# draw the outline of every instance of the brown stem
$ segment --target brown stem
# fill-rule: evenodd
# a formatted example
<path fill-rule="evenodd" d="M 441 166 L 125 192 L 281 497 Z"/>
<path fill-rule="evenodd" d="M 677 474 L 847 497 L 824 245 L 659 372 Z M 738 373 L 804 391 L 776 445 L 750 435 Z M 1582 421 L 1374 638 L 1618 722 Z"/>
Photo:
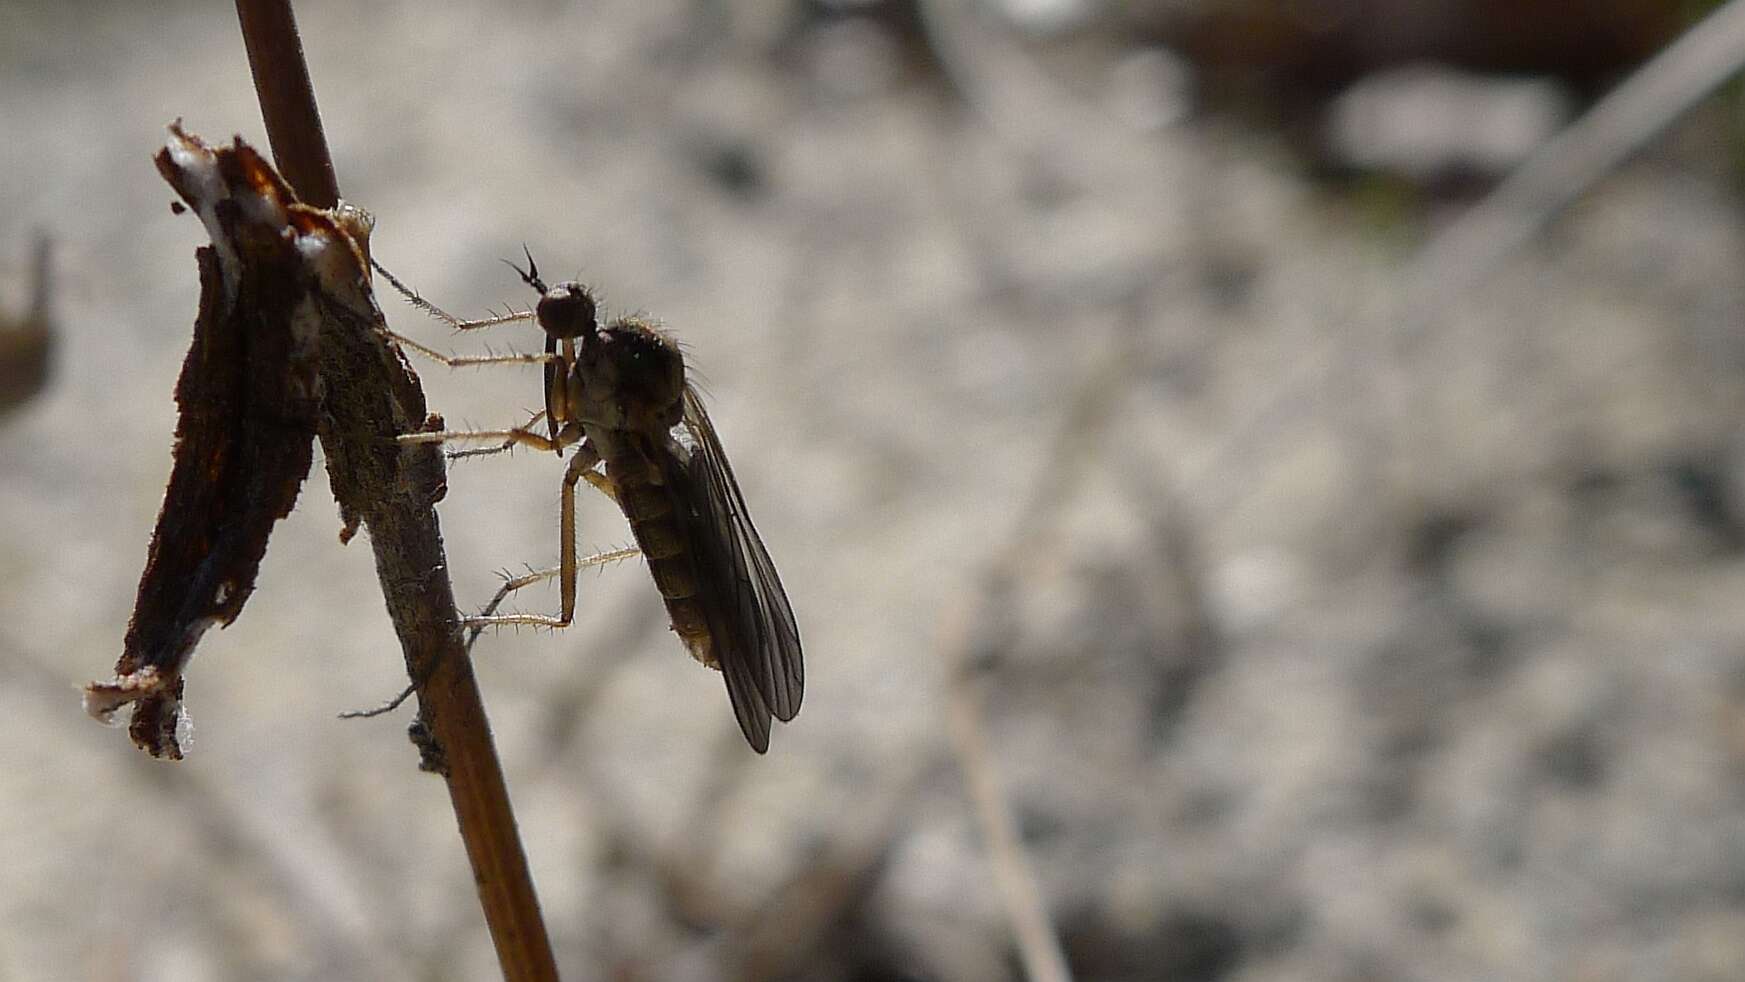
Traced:
<path fill-rule="evenodd" d="M 290 0 L 236 0 L 237 11 L 263 117 L 276 166 L 303 202 L 321 208 L 333 208 L 339 201 L 337 180 L 323 131 Z"/>
<path fill-rule="evenodd" d="M 402 644 L 410 678 L 419 681 L 420 716 L 441 755 L 451 798 L 505 980 L 557 980 L 557 971 L 472 666 L 464 649 L 434 504 L 443 492 L 441 453 L 405 454 L 392 450 L 395 432 L 424 420 L 424 398 L 416 377 L 397 357 L 385 356 L 378 340 L 358 330 L 325 329 L 321 369 L 326 395 L 322 435 L 331 481 L 348 524 L 359 519 L 367 526 L 388 610 Z M 237 0 L 237 9 L 273 154 L 286 178 L 304 202 L 330 208 L 339 200 L 337 187 L 289 0 Z"/>

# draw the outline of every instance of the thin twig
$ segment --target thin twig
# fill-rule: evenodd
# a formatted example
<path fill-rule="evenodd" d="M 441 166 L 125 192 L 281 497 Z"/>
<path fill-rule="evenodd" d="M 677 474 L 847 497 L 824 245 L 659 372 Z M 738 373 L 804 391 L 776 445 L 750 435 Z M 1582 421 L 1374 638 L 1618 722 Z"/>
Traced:
<path fill-rule="evenodd" d="M 39 231 L 36 238 L 29 305 L 23 315 L 15 321 L 10 320 L 6 311 L 0 311 L 0 414 L 35 397 L 47 384 L 53 366 L 56 331 L 50 308 L 53 286 L 51 244 L 46 232 Z"/>
<path fill-rule="evenodd" d="M 321 208 L 333 208 L 339 201 L 337 179 L 321 123 L 290 0 L 236 0 L 238 16 L 275 164 L 303 202 Z"/>
<path fill-rule="evenodd" d="M 1067 982 L 1072 978 L 1061 945 L 988 746 L 981 694 L 974 671 L 975 655 L 998 598 L 1021 569 L 1026 557 L 1049 552 L 1051 537 L 1060 531 L 1054 517 L 1091 468 L 1087 462 L 1097 451 L 1130 380 L 1135 338 L 1150 315 L 1144 288 L 1133 291 L 1117 333 L 1081 381 L 1041 459 L 1047 462 L 1033 478 L 1012 530 L 985 560 L 978 580 L 944 611 L 939 646 L 948 675 L 948 720 L 952 746 L 963 771 L 1027 978 L 1034 982 Z"/>
<path fill-rule="evenodd" d="M 424 398 L 416 377 L 373 333 L 337 323 L 323 333 L 322 378 L 327 395 L 321 435 L 333 486 L 348 524 L 361 520 L 368 527 L 382 589 L 405 655 L 409 677 L 420 681 L 420 713 L 444 753 L 448 788 L 505 980 L 555 980 L 558 976 L 477 683 L 464 647 L 434 505 L 442 493 L 441 453 L 429 447 L 386 452 L 398 431 L 423 424 Z M 238 12 L 273 153 L 286 178 L 305 202 L 331 208 L 340 198 L 288 0 L 237 0 Z"/>
<path fill-rule="evenodd" d="M 1358 372 L 1355 384 L 1371 389 L 1356 424 L 1369 433 L 1356 446 L 1381 493 L 1379 511 L 1410 506 L 1404 498 L 1414 481 L 1401 450 L 1421 442 L 1423 417 L 1409 367 L 1419 355 L 1416 349 L 1451 308 L 1468 296 L 1578 198 L 1745 65 L 1745 0 L 1731 0 L 1680 37 L 1531 155 L 1488 194 L 1419 249 L 1405 271 L 1386 346 L 1373 349 L 1379 364 L 1366 357 L 1333 360 L 1310 383 L 1336 389 L 1327 376 L 1342 369 Z M 1281 401 L 1297 402 L 1301 395 L 1284 386 Z M 1258 451 L 1245 445 L 1243 454 L 1252 458 Z"/>
<path fill-rule="evenodd" d="M 1420 248 L 1402 277 L 1402 294 L 1388 312 L 1393 332 L 1390 355 L 1397 363 L 1450 306 L 1450 301 L 1472 293 L 1575 199 L 1745 65 L 1745 0 L 1732 0 L 1685 33 L 1534 154 L 1482 200 Z M 1371 409 L 1369 416 L 1377 420 L 1415 419 L 1410 395 L 1367 360 L 1375 343 L 1365 332 L 1353 332 L 1359 347 L 1339 349 L 1294 365 L 1256 410 L 1233 426 L 1218 446 L 1184 468 L 1183 490 L 1193 497 L 1230 484 L 1232 469 L 1275 452 L 1274 445 L 1294 431 L 1290 419 L 1320 392 L 1336 388 L 1328 379 L 1342 368 L 1364 372 L 1364 382 L 1381 390 L 1364 404 L 1381 404 L 1387 411 Z"/>
<path fill-rule="evenodd" d="M 799 977 L 871 893 L 921 791 L 951 763 L 943 752 L 918 755 L 853 801 L 852 807 L 829 824 L 836 832 L 754 911 L 724 933 L 729 939 L 719 960 L 729 979 L 741 982 Z"/>
<path fill-rule="evenodd" d="M 1038 878 L 1019 833 L 1017 819 L 1007 800 L 988 749 L 979 695 L 971 679 L 961 677 L 951 687 L 948 699 L 948 718 L 953 744 L 969 785 L 970 796 L 990 854 L 996 880 L 1007 909 L 1022 962 L 1029 982 L 1068 982 L 1072 977 L 1040 888 Z M 962 622 L 946 630 L 962 631 L 960 643 L 966 650 L 971 643 L 971 612 L 965 609 L 958 614 Z"/>
<path fill-rule="evenodd" d="M 1733 0 L 1704 19 L 1599 101 L 1590 111 L 1542 147 L 1486 197 L 1438 235 L 1418 253 L 1407 281 L 1410 290 L 1407 328 L 1435 314 L 1442 301 L 1472 287 L 1549 222 L 1552 217 L 1649 140 L 1745 66 L 1745 0 Z"/>
<path fill-rule="evenodd" d="M 33 255 L 31 300 L 27 316 L 28 320 L 47 325 L 51 314 L 50 307 L 54 283 L 52 242 L 46 230 L 37 230 Z"/>

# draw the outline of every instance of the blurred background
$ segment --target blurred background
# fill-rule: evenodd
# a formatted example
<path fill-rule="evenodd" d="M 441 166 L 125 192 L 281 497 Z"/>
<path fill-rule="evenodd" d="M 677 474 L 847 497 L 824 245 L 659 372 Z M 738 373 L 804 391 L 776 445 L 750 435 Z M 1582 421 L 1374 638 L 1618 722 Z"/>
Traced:
<path fill-rule="evenodd" d="M 1421 258 L 1475 201 L 1716 4 L 1467 0 L 605 1 L 586 5 L 302 2 L 298 14 L 343 194 L 376 213 L 375 257 L 438 304 L 468 317 L 531 297 L 502 260 L 529 247 L 549 279 L 578 275 L 616 312 L 648 312 L 681 337 L 801 622 L 808 665 L 806 705 L 761 759 L 742 744 L 718 678 L 685 657 L 640 562 L 586 575 L 574 628 L 486 637 L 475 654 L 554 942 L 568 979 L 1000 980 L 1022 975 L 999 869 L 1030 872 L 1075 977 L 1116 980 L 1724 980 L 1745 973 L 1745 367 L 1740 90 L 1734 83 L 1669 125 L 1525 243 L 1496 242 L 1476 273 Z M 273 537 L 253 599 L 235 625 L 207 635 L 187 677 L 195 739 L 186 762 L 159 764 L 80 712 L 76 686 L 111 674 L 169 469 L 174 383 L 196 313 L 198 221 L 177 215 L 150 159 L 173 118 L 207 139 L 266 143 L 231 5 L 8 1 L 0 14 L 0 712 L 0 979 L 484 979 L 497 972 L 442 783 L 420 772 L 398 716 L 340 722 L 405 684 L 365 542 L 344 546 L 321 466 Z M 440 512 L 461 605 L 482 606 L 504 571 L 555 562 L 558 461 L 520 453 L 454 465 Z M 419 366 L 432 406 L 454 424 L 505 426 L 541 403 L 535 370 Z M 965 760 L 1017 831 L 1018 849 L 993 851 L 967 789 Z M 384 294 L 397 329 L 457 353 L 483 350 Z M 629 542 L 617 510 L 591 495 L 581 511 L 584 549 Z M 494 330 L 492 348 L 536 349 L 532 327 Z M 38 234 L 51 245 L 46 294 L 35 258 Z M 521 606 L 555 610 L 555 591 L 533 590 Z"/>

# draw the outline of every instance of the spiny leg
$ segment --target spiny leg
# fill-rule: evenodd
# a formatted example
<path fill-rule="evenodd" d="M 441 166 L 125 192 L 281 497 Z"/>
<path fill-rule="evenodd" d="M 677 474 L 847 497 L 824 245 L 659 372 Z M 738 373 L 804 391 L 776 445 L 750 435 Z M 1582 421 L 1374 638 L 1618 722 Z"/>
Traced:
<path fill-rule="evenodd" d="M 447 355 L 428 346 L 390 330 L 381 329 L 383 334 L 398 344 L 432 360 L 451 368 L 470 367 L 501 364 L 548 364 L 558 359 L 555 355 L 547 353 L 524 353 L 516 352 L 498 355 Z"/>
<path fill-rule="evenodd" d="M 427 300 L 403 283 L 372 258 L 371 264 L 412 306 L 441 321 L 458 331 L 476 330 L 504 324 L 535 319 L 534 311 L 517 312 L 512 310 L 507 313 L 474 320 L 464 320 L 448 313 Z"/>
<path fill-rule="evenodd" d="M 553 439 L 529 429 L 544 416 L 544 411 L 534 415 L 528 426 L 501 430 L 472 430 L 426 431 L 399 435 L 396 440 L 402 444 L 419 444 L 457 442 L 473 440 L 502 440 L 499 446 L 450 454 L 455 457 L 502 452 L 518 444 L 554 453 L 581 441 L 577 457 L 566 472 L 565 488 L 573 488 L 577 479 L 587 480 L 590 485 L 616 502 L 617 494 L 615 487 L 605 475 L 592 469 L 601 460 L 595 450 L 585 442 L 579 426 L 568 424 Z M 580 475 L 573 475 L 578 468 L 576 461 L 585 459 L 589 462 L 579 467 Z"/>
<path fill-rule="evenodd" d="M 484 610 L 482 616 L 492 615 L 510 594 L 527 586 L 561 576 L 561 566 L 531 572 L 521 576 L 508 578 Z M 371 718 L 393 712 L 416 692 L 418 685 L 428 680 L 428 672 L 434 670 L 434 662 L 427 670 L 426 676 L 409 685 L 395 697 L 382 705 L 368 710 L 348 711 L 339 715 L 343 719 Z M 634 546 L 597 553 L 577 560 L 577 569 L 598 567 L 632 558 L 640 553 Z M 469 629 L 464 648 L 469 654 L 474 644 L 487 625 L 475 624 Z"/>
<path fill-rule="evenodd" d="M 396 439 L 400 444 L 417 444 L 458 442 L 472 440 L 502 440 L 501 446 L 471 451 L 464 451 L 451 456 L 497 453 L 519 444 L 550 452 L 560 452 L 564 448 L 585 440 L 578 425 L 570 423 L 560 430 L 555 438 L 548 437 L 525 427 L 497 430 L 426 431 L 399 435 Z M 578 459 L 588 459 L 589 463 L 582 468 L 579 477 L 616 502 L 617 494 L 615 487 L 605 475 L 591 468 L 601 460 L 594 450 L 584 442 L 578 453 Z M 545 414 L 541 412 L 535 414 L 528 426 L 538 422 Z M 573 487 L 575 479 L 566 472 L 566 487 Z"/>
<path fill-rule="evenodd" d="M 450 450 L 445 455 L 451 460 L 457 460 L 477 456 L 493 455 L 509 451 L 519 442 L 513 438 L 505 438 L 502 443 L 495 446 L 462 450 Z M 540 410 L 534 414 L 528 423 L 518 429 L 524 432 L 531 432 L 531 428 L 547 416 L 546 410 Z"/>
<path fill-rule="evenodd" d="M 465 618 L 462 623 L 467 627 L 521 625 L 557 628 L 567 627 L 573 620 L 575 606 L 577 561 L 575 539 L 575 485 L 591 473 L 601 458 L 592 445 L 585 440 L 577 445 L 577 450 L 566 469 L 561 492 L 560 517 L 560 612 L 558 616 L 531 614 L 492 614 Z M 602 475 L 596 475 L 588 481 L 596 487 L 610 487 L 610 482 Z"/>
<path fill-rule="evenodd" d="M 563 566 L 555 566 L 546 569 L 530 571 L 520 576 L 508 577 L 492 599 L 480 613 L 479 618 L 490 618 L 510 594 L 535 584 L 561 577 Z M 577 570 L 602 566 L 631 559 L 640 554 L 640 550 L 633 546 L 596 553 L 576 560 Z M 466 644 L 469 650 L 489 623 L 478 623 L 475 617 L 466 620 L 470 626 Z"/>
<path fill-rule="evenodd" d="M 423 298 L 400 281 L 372 258 L 371 264 L 410 304 L 427 314 L 444 322 L 458 332 L 535 319 L 532 311 L 508 313 L 475 320 L 463 320 L 448 313 Z M 544 364 L 554 360 L 550 354 L 530 353 L 513 353 L 505 355 L 461 356 L 447 355 L 421 343 L 385 328 L 382 332 L 402 346 L 451 368 L 498 364 Z"/>
<path fill-rule="evenodd" d="M 523 444 L 539 450 L 557 452 L 574 440 L 565 441 L 563 431 L 555 440 L 525 427 L 516 427 L 511 429 L 470 431 L 464 430 L 427 431 L 401 434 L 396 438 L 400 444 L 419 444 L 457 442 L 475 440 L 491 440 L 502 441 L 508 446 Z M 533 417 L 535 422 L 544 414 Z"/>

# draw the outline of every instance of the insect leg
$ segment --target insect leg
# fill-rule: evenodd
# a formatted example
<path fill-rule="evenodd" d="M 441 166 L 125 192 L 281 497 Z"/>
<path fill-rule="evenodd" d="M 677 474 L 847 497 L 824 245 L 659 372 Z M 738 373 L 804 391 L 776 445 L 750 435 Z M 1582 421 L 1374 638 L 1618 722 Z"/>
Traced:
<path fill-rule="evenodd" d="M 529 586 L 561 577 L 562 566 L 554 566 L 545 569 L 533 570 L 519 576 L 506 577 L 503 584 L 478 616 L 482 618 L 492 617 L 510 594 Z M 631 559 L 640 554 L 640 550 L 634 546 L 602 551 L 576 560 L 576 570 L 598 567 Z M 466 640 L 469 648 L 486 625 L 473 625 Z"/>
<path fill-rule="evenodd" d="M 528 614 L 482 615 L 466 618 L 462 623 L 469 628 L 508 625 L 525 625 L 557 628 L 566 627 L 572 622 L 575 608 L 578 561 L 576 556 L 575 487 L 600 461 L 599 454 L 590 443 L 582 441 L 566 469 L 561 493 L 560 514 L 560 563 L 558 569 L 560 584 L 560 612 L 559 616 Z M 542 440 L 537 434 L 526 434 Z"/>
<path fill-rule="evenodd" d="M 542 570 L 532 571 L 521 576 L 507 578 L 494 597 L 481 613 L 481 617 L 491 616 L 510 594 L 528 586 L 560 576 L 560 566 Z M 341 719 L 372 718 L 394 711 L 416 692 L 417 684 L 410 684 L 394 698 L 372 709 L 348 711 L 338 714 Z M 635 546 L 600 552 L 577 560 L 578 569 L 597 567 L 634 558 L 640 552 Z M 471 625 L 466 640 L 466 647 L 469 653 L 474 643 L 487 625 L 464 620 L 462 625 Z"/>
<path fill-rule="evenodd" d="M 535 316 L 533 311 L 515 312 L 474 320 L 463 320 L 450 314 L 421 297 L 372 259 L 371 264 L 410 304 L 458 331 L 474 330 L 509 323 L 531 320 Z M 498 364 L 543 364 L 554 360 L 550 354 L 512 353 L 504 355 L 464 356 L 447 355 L 419 342 L 389 330 L 382 330 L 385 335 L 403 347 L 451 368 Z"/>
<path fill-rule="evenodd" d="M 508 313 L 475 320 L 463 320 L 450 314 L 426 300 L 415 291 L 408 287 L 372 258 L 371 266 L 378 272 L 413 306 L 430 316 L 442 321 L 457 331 L 477 330 L 507 323 L 511 323 L 535 319 L 535 313 L 531 310 L 523 312 L 512 311 Z"/>
<path fill-rule="evenodd" d="M 597 490 L 617 504 L 618 496 L 616 486 L 603 473 L 590 469 L 583 472 L 581 477 Z"/>
<path fill-rule="evenodd" d="M 500 444 L 495 446 L 462 450 L 449 451 L 447 455 L 449 459 L 456 460 L 469 457 L 493 455 L 511 450 L 518 442 L 513 438 L 507 438 Z M 528 431 L 542 419 L 546 416 L 546 412 L 542 410 L 533 415 L 529 422 L 522 429 Z"/>
<path fill-rule="evenodd" d="M 551 439 L 526 427 L 518 427 L 504 430 L 467 430 L 418 432 L 401 434 L 396 439 L 400 444 L 419 444 L 457 442 L 472 440 L 493 440 L 504 441 L 505 447 L 520 444 L 547 451 L 559 452 L 565 444 L 561 432 L 558 439 Z M 541 417 L 535 415 L 533 423 Z"/>
<path fill-rule="evenodd" d="M 585 440 L 577 448 L 576 452 L 566 469 L 561 495 L 560 518 L 560 579 L 561 617 L 565 625 L 571 621 L 574 612 L 577 574 L 575 512 L 574 500 L 576 482 L 586 474 L 591 474 L 601 458 L 591 443 Z"/>
<path fill-rule="evenodd" d="M 382 329 L 382 334 L 401 346 L 425 357 L 451 368 L 470 367 L 500 364 L 546 364 L 556 360 L 556 355 L 544 353 L 522 353 L 516 352 L 498 355 L 447 355 L 428 346 L 390 330 Z"/>

